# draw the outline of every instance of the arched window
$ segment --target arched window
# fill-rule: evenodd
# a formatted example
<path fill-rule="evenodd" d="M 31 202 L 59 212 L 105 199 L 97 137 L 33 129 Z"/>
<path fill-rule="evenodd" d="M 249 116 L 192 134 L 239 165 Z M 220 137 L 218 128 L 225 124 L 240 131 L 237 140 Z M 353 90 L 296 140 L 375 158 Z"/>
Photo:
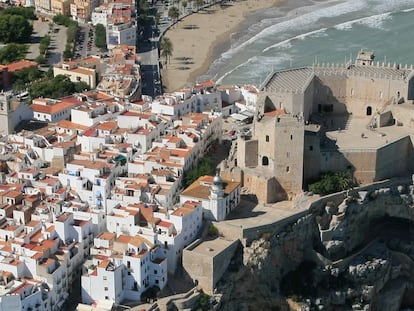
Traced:
<path fill-rule="evenodd" d="M 262 159 L 262 165 L 264 166 L 268 166 L 269 165 L 269 161 L 268 157 L 264 156 Z"/>
<path fill-rule="evenodd" d="M 372 115 L 372 107 L 370 106 L 369 105 L 366 109 L 366 115 L 368 116 Z"/>

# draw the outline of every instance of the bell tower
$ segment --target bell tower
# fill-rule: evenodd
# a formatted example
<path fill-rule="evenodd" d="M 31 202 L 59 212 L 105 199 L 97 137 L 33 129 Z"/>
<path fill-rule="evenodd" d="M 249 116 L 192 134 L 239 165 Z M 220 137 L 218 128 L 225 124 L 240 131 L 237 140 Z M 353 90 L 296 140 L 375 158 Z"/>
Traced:
<path fill-rule="evenodd" d="M 211 212 L 213 215 L 214 220 L 219 221 L 221 221 L 225 219 L 227 212 L 226 214 L 225 197 L 224 186 L 223 181 L 218 171 L 217 171 L 210 189 L 210 208 Z"/>
<path fill-rule="evenodd" d="M 12 108 L 11 102 L 11 98 L 12 99 L 10 95 L 5 93 L 0 93 L 0 134 L 12 134 L 14 130 L 14 112 Z"/>

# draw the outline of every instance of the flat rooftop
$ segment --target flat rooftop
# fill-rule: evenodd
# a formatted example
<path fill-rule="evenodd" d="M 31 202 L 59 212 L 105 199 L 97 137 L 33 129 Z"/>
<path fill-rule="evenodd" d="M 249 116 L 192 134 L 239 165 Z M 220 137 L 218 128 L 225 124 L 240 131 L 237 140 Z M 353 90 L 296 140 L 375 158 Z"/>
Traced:
<path fill-rule="evenodd" d="M 413 130 L 403 126 L 399 126 L 395 125 L 372 129 L 367 128 L 367 127 L 372 117 L 352 117 L 347 121 L 347 125 L 345 129 L 339 128 L 335 130 L 326 131 L 326 136 L 336 142 L 336 144 L 340 150 L 363 149 L 378 149 L 394 141 L 396 141 L 408 135 L 414 134 Z"/>
<path fill-rule="evenodd" d="M 215 256 L 235 242 L 233 241 L 225 240 L 225 239 L 218 237 L 217 239 L 204 241 L 191 250 L 193 252 L 211 257 Z"/>

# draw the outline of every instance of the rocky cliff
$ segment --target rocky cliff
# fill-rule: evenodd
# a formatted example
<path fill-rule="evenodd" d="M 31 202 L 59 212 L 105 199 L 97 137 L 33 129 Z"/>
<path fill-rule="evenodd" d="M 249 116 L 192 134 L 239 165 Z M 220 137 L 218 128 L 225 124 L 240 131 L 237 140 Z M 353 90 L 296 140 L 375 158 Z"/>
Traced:
<path fill-rule="evenodd" d="M 288 225 L 281 231 L 264 233 L 261 238 L 240 250 L 233 259 L 228 271 L 219 286 L 218 291 L 222 293 L 222 310 L 251 310 L 255 309 L 272 310 L 381 310 L 388 311 L 399 310 L 403 306 L 412 306 L 414 301 L 410 298 L 414 287 L 414 187 L 408 183 L 394 185 L 372 186 L 323 199 L 313 204 L 307 215 Z"/>

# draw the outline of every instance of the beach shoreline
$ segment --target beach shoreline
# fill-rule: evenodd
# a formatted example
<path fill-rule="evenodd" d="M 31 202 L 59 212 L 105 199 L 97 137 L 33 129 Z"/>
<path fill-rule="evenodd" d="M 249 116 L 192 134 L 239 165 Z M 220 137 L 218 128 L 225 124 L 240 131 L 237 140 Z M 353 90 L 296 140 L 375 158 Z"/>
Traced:
<path fill-rule="evenodd" d="M 209 68 L 211 63 L 230 47 L 230 39 L 231 35 L 238 32 L 246 17 L 269 8 L 279 6 L 286 2 L 285 0 L 245 0 L 231 3 L 225 7 L 218 5 L 212 6 L 184 18 L 178 22 L 165 33 L 165 37 L 169 38 L 173 45 L 173 53 L 171 58 L 171 62 L 164 65 L 161 73 L 166 92 L 172 92 L 196 82 L 197 78 L 206 73 Z"/>

